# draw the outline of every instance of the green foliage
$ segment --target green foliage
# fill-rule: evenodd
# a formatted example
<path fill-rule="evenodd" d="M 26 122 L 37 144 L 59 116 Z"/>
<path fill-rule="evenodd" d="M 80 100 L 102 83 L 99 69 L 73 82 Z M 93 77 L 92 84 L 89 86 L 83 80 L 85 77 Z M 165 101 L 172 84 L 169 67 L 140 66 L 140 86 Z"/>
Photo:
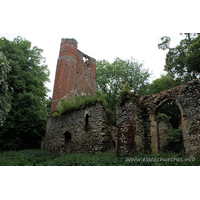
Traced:
<path fill-rule="evenodd" d="M 107 119 L 107 125 L 116 126 L 116 110 L 112 111 L 111 109 L 106 108 L 105 111 Z"/>
<path fill-rule="evenodd" d="M 166 138 L 165 136 L 166 142 L 163 146 L 165 150 L 166 148 L 167 150 L 170 151 L 177 153 L 178 153 L 182 151 L 183 151 L 184 146 L 183 142 L 183 138 L 182 129 L 178 128 L 180 129 L 174 129 L 168 130 L 167 128 L 168 134 L 168 135 Z"/>
<path fill-rule="evenodd" d="M 200 58 L 199 60 L 200 53 L 199 48 L 200 50 L 200 34 L 193 33 L 184 33 L 185 37 L 185 39 L 181 40 L 179 45 L 178 45 L 174 48 L 170 48 L 170 38 L 165 36 L 161 38 L 162 42 L 162 43 L 158 44 L 158 47 L 163 50 L 168 50 L 168 52 L 166 58 L 165 70 L 171 74 L 182 79 L 185 83 L 190 80 L 198 78 L 200 78 Z"/>
<path fill-rule="evenodd" d="M 159 111 L 160 113 L 164 114 L 169 117 L 169 121 L 171 124 L 173 128 L 178 129 L 179 125 L 180 125 L 181 117 L 181 113 L 179 108 L 176 103 L 177 102 L 171 101 L 169 102 L 168 102 L 164 105 L 163 105 Z"/>
<path fill-rule="evenodd" d="M 3 52 L 0 52 L 0 126 L 2 126 L 5 120 L 5 116 L 7 115 L 10 110 L 11 107 L 10 102 L 10 96 L 9 89 L 7 81 L 8 77 L 8 73 L 10 72 L 11 68 L 9 65 L 9 62 L 8 62 L 6 57 L 4 56 Z"/>
<path fill-rule="evenodd" d="M 175 80 L 174 76 L 173 76 L 168 73 L 168 74 L 165 75 L 161 75 L 161 77 L 153 81 L 148 87 L 147 95 L 148 94 L 157 94 L 163 91 L 165 91 L 169 89 L 173 88 L 182 84 L 183 84 L 183 82 L 180 78 L 176 78 Z"/>
<path fill-rule="evenodd" d="M 52 98 L 50 97 L 47 99 L 45 99 L 45 104 L 47 111 L 48 115 L 50 115 L 51 108 Z"/>
<path fill-rule="evenodd" d="M 52 153 L 45 151 L 40 150 L 36 150 L 28 149 L 30 150 L 13 151 L 9 151 L 1 153 L 0 154 L 0 166 L 32 166 L 43 165 L 46 161 L 54 159 L 59 156 L 57 153 Z"/>
<path fill-rule="evenodd" d="M 10 41 L 5 38 L 0 38 L 0 49 L 4 54 L 9 62 L 11 69 L 7 77 L 7 83 L 14 91 L 10 97 L 11 103 L 11 109 L 7 116 L 6 115 L 6 120 L 3 125 L 0 129 L 0 149 L 5 150 L 15 150 L 31 148 L 40 148 L 40 142 L 42 138 L 45 134 L 46 126 L 46 121 L 48 116 L 48 112 L 46 106 L 46 95 L 48 90 L 45 84 L 49 79 L 49 71 L 46 64 L 44 66 L 45 60 L 41 55 L 42 50 L 35 46 L 31 49 L 31 42 L 28 41 L 20 37 L 16 37 L 13 41 Z"/>
<path fill-rule="evenodd" d="M 183 85 L 180 90 L 182 92 L 184 92 L 186 88 L 186 85 Z"/>
<path fill-rule="evenodd" d="M 134 157 L 120 157 L 116 156 L 116 152 L 114 151 L 115 152 L 97 153 L 80 153 L 66 154 L 66 153 L 61 156 L 56 158 L 53 160 L 49 160 L 43 164 L 45 165 L 43 166 L 181 166 L 194 165 L 199 166 L 200 162 L 200 156 L 193 157 L 194 162 L 191 161 L 191 159 L 188 161 L 183 162 L 169 161 L 174 159 L 174 157 L 181 159 L 184 161 L 185 158 L 188 159 L 185 155 L 181 154 L 170 153 L 166 154 L 167 153 L 161 153 L 157 155 L 152 154 L 148 152 L 142 152 L 134 156 Z M 164 161 L 157 161 L 155 160 L 159 158 L 160 159 L 164 159 Z M 133 158 L 136 160 L 132 161 Z"/>
<path fill-rule="evenodd" d="M 48 114 L 45 106 L 41 102 L 39 97 L 31 93 L 21 93 L 16 97 L 18 101 L 13 105 L 16 106 L 12 109 L 7 117 L 7 120 L 3 127 L 3 131 L 0 135 L 3 138 L 0 141 L 1 148 L 6 150 L 13 149 L 13 150 L 33 148 L 40 148 L 41 139 L 43 135 L 44 137 L 46 126 L 46 121 Z"/>
<path fill-rule="evenodd" d="M 21 151 L 12 151 L 0 153 L 0 166 L 200 166 L 200 156 L 188 157 L 183 154 L 179 153 L 175 153 L 169 152 L 168 153 L 160 152 L 156 155 L 152 154 L 148 152 L 142 152 L 138 154 L 133 157 L 127 156 L 129 157 L 120 157 L 116 156 L 116 151 L 114 150 L 103 153 L 74 153 L 70 154 L 64 153 L 63 155 L 59 155 L 56 153 L 52 153 L 40 150 L 25 150 Z"/>
<path fill-rule="evenodd" d="M 131 60 L 123 60 L 117 57 L 113 63 L 109 63 L 109 62 L 104 60 L 100 61 L 97 61 L 96 66 L 97 66 L 96 73 L 96 80 L 98 89 L 103 93 L 108 95 L 108 105 L 107 107 L 113 111 L 114 111 L 118 100 L 116 98 L 117 95 L 121 84 L 125 84 L 127 81 L 130 85 L 132 91 L 133 90 L 139 94 L 140 95 L 146 94 L 146 87 L 148 84 L 148 79 L 150 76 L 149 70 L 143 69 L 143 65 L 138 63 L 132 57 Z"/>
<path fill-rule="evenodd" d="M 158 113 L 157 117 L 158 115 L 158 120 L 165 121 L 167 123 L 169 123 L 169 121 L 171 117 L 172 116 L 167 116 L 166 114 L 162 113 Z"/>
<path fill-rule="evenodd" d="M 130 100 L 131 96 L 131 90 L 130 86 L 128 82 L 124 83 L 126 84 L 121 84 L 120 89 L 116 98 L 117 98 L 118 102 L 120 105 L 124 103 L 125 101 Z"/>
<path fill-rule="evenodd" d="M 52 114 L 53 117 L 60 117 L 62 114 L 84 109 L 88 106 L 95 104 L 97 102 L 102 102 L 105 107 L 107 105 L 106 98 L 106 94 L 102 94 L 100 91 L 96 91 L 95 95 L 92 95 L 88 96 L 84 95 L 76 96 L 75 99 L 71 99 L 70 101 L 67 101 L 65 98 L 61 99 L 61 104 L 58 108 L 57 111 Z"/>

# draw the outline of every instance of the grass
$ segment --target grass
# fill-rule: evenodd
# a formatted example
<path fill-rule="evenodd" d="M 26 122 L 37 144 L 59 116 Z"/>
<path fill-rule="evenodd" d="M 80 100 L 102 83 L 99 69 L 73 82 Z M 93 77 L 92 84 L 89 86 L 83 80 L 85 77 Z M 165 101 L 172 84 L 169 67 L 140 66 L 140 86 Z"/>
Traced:
<path fill-rule="evenodd" d="M 52 160 L 59 156 L 59 155 L 55 153 L 45 152 L 47 151 L 28 149 L 30 150 L 12 151 L 8 151 L 1 153 L 0 154 L 0 166 L 31 166 L 44 165 L 42 164 L 49 160 Z"/>
<path fill-rule="evenodd" d="M 200 166 L 200 156 L 189 157 L 182 154 L 172 153 L 173 152 L 167 153 L 160 153 L 156 155 L 148 153 L 143 152 L 133 157 L 120 157 L 116 156 L 116 151 L 110 151 L 103 153 L 78 153 L 66 154 L 60 155 L 56 153 L 52 153 L 40 150 L 33 150 L 29 150 L 13 151 L 9 151 L 0 153 L 0 166 Z M 184 159 L 189 159 L 185 162 Z M 160 159 L 160 161 L 157 160 Z"/>

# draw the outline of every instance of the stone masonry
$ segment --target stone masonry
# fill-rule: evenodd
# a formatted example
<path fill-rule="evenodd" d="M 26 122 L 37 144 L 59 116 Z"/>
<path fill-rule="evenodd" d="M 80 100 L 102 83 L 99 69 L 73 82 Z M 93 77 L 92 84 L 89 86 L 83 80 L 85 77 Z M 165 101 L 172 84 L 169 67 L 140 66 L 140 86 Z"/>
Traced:
<path fill-rule="evenodd" d="M 145 115 L 145 110 L 144 106 L 141 102 L 139 97 L 136 93 L 132 93 L 132 100 L 130 101 L 125 102 L 123 105 L 117 106 L 116 112 L 117 114 L 117 154 L 120 155 L 135 154 L 141 151 L 142 150 L 150 150 L 150 135 L 148 130 L 150 125 L 149 121 Z"/>
<path fill-rule="evenodd" d="M 60 117 L 55 117 L 49 116 L 47 123 L 46 135 L 44 140 L 46 145 L 44 146 L 45 150 L 55 152 L 61 153 L 66 152 L 70 153 L 75 152 L 102 152 L 107 150 L 111 148 L 113 141 L 112 137 L 111 132 L 106 124 L 106 119 L 105 110 L 101 103 L 95 103 L 97 104 L 82 110 L 78 111 L 68 114 L 66 114 Z"/>
<path fill-rule="evenodd" d="M 157 154 L 161 146 L 160 142 L 163 142 L 162 138 L 166 136 L 161 129 L 162 126 L 159 126 L 158 113 L 159 109 L 165 104 L 170 101 L 175 101 L 179 108 L 181 113 L 181 123 L 180 128 L 182 128 L 185 152 L 187 154 L 200 154 L 200 81 L 199 79 L 188 82 L 186 85 L 179 86 L 169 90 L 158 93 L 160 94 L 144 96 L 140 98 L 134 93 L 132 99 L 124 104 L 117 107 L 117 151 L 118 155 L 126 155 L 132 152 L 138 152 L 142 150 L 149 150 Z"/>

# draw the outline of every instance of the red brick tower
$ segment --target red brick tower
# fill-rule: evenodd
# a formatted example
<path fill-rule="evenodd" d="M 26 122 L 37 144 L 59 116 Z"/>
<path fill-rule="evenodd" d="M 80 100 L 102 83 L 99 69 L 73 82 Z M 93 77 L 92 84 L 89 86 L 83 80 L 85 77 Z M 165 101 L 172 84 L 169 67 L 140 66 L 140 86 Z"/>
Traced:
<path fill-rule="evenodd" d="M 75 96 L 83 94 L 94 94 L 96 90 L 96 79 L 95 81 L 96 73 L 96 60 L 88 56 L 77 49 L 77 41 L 74 39 L 67 39 L 63 38 L 61 41 L 59 58 L 58 58 L 55 78 L 53 95 L 51 107 L 51 113 L 57 110 L 58 104 L 62 98 L 66 98 L 68 101 L 71 98 L 75 98 Z"/>

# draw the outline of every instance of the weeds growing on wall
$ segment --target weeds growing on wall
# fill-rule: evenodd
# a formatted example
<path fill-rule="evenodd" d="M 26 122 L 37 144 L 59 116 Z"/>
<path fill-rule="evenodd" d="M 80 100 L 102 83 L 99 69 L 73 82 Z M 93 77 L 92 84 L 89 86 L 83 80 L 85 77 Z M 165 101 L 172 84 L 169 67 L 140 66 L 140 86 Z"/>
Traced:
<path fill-rule="evenodd" d="M 107 95 L 103 94 L 99 91 L 96 91 L 95 95 L 92 95 L 88 96 L 84 95 L 76 96 L 75 99 L 70 99 L 70 101 L 67 101 L 65 98 L 61 99 L 61 104 L 58 108 L 57 111 L 52 114 L 53 117 L 58 117 L 65 113 L 69 113 L 75 111 L 84 109 L 88 106 L 92 105 L 98 102 L 101 102 L 105 107 L 107 104 L 107 103 L 106 99 Z"/>
<path fill-rule="evenodd" d="M 120 104 L 120 105 L 124 103 L 125 101 L 130 100 L 131 96 L 131 90 L 130 85 L 127 81 L 125 84 L 121 84 L 120 89 L 117 96 L 118 104 Z"/>

